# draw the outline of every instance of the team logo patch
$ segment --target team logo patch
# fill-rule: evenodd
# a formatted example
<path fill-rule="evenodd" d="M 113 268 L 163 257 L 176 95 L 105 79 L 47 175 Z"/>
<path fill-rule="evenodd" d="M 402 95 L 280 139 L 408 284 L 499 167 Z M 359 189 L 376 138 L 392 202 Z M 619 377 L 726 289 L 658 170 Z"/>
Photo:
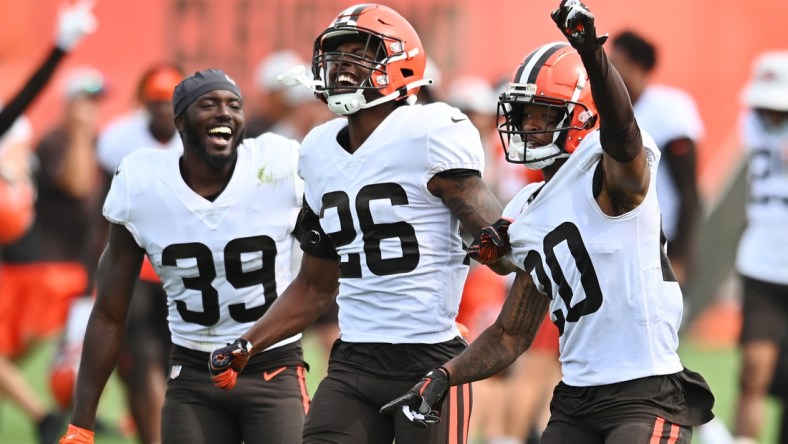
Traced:
<path fill-rule="evenodd" d="M 179 376 L 182 369 L 182 365 L 174 365 L 171 367 L 170 374 L 170 379 L 175 379 Z"/>

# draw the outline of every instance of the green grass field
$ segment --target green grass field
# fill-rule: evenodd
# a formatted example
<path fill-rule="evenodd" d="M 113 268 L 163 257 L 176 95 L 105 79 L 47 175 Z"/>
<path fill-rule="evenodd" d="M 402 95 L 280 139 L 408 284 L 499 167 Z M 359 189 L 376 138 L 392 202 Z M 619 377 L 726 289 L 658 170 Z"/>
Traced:
<path fill-rule="evenodd" d="M 730 426 L 735 399 L 736 375 L 738 367 L 738 356 L 734 349 L 710 350 L 701 348 L 685 340 L 680 351 L 683 362 L 687 367 L 699 372 L 705 376 L 715 394 L 717 401 L 715 409 L 716 415 Z M 121 436 L 118 431 L 120 422 L 126 415 L 123 389 L 113 378 L 104 394 L 99 409 L 99 417 L 116 431 L 96 435 L 97 444 L 131 444 L 137 442 L 133 439 Z M 5 401 L 0 408 L 0 444 L 35 444 L 35 436 L 31 423 L 12 405 Z M 27 378 L 42 398 L 52 405 L 52 399 L 48 392 L 47 371 L 51 361 L 52 344 L 46 344 L 37 349 L 21 364 Z M 308 338 L 304 341 L 307 357 L 312 367 L 307 382 L 311 394 L 325 371 L 322 359 L 315 342 Z M 762 444 L 773 444 L 777 442 L 776 433 L 778 424 L 777 407 L 774 403 L 769 406 L 766 429 L 762 440 Z"/>

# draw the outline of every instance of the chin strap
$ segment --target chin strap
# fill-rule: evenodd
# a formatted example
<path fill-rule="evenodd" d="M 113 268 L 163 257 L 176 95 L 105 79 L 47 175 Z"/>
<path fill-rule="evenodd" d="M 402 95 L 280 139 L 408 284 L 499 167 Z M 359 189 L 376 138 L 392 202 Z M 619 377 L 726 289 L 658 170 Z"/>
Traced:
<path fill-rule="evenodd" d="M 277 76 L 277 80 L 281 82 L 286 86 L 293 87 L 301 85 L 307 88 L 312 92 L 316 92 L 320 89 L 324 88 L 324 82 L 321 80 L 314 80 L 308 73 L 307 68 L 303 65 L 297 65 L 286 72 Z"/>
<path fill-rule="evenodd" d="M 370 108 L 401 97 L 408 91 L 415 88 L 423 86 L 430 85 L 434 83 L 432 79 L 424 79 L 407 84 L 404 90 L 402 88 L 370 102 L 367 102 L 365 97 L 361 88 L 353 93 L 338 94 L 332 95 L 326 97 L 329 109 L 333 112 L 340 115 L 345 116 L 352 114 L 362 109 Z M 408 96 L 408 103 L 412 104 L 414 103 Z"/>

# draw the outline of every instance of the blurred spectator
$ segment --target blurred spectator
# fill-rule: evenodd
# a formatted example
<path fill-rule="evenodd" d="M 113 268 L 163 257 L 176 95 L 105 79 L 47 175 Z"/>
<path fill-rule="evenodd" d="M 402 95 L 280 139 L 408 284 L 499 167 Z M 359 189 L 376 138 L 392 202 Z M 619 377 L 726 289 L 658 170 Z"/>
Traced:
<path fill-rule="evenodd" d="M 91 10 L 93 5 L 86 1 L 71 3 L 67 1 L 62 4 L 59 11 L 54 44 L 46 58 L 16 95 L 0 111 L 0 138 L 7 136 L 0 143 L 4 147 L 0 153 L 0 246 L 9 243 L 21 237 L 32 223 L 34 214 L 33 207 L 34 194 L 30 180 L 30 166 L 28 161 L 31 133 L 30 123 L 23 116 L 24 112 L 48 83 L 64 56 L 78 44 L 86 34 L 93 32 L 97 25 Z"/>
<path fill-rule="evenodd" d="M 267 131 L 273 132 L 282 136 L 300 141 L 309 130 L 333 117 L 323 103 L 319 101 L 309 89 L 299 86 L 289 88 L 276 78 L 297 65 L 305 65 L 304 61 L 294 52 L 287 50 L 282 50 L 273 53 L 264 58 L 258 66 L 255 78 L 256 82 L 257 101 L 254 106 L 255 112 L 247 123 L 247 132 L 246 137 L 255 137 Z"/>
<path fill-rule="evenodd" d="M 167 320 L 166 296 L 159 280 L 146 258 L 131 304 L 124 346 L 118 365 L 118 373 L 126 387 L 130 410 L 141 443 L 158 443 L 161 438 L 161 413 L 166 385 L 166 372 L 171 344 Z M 183 151 L 182 143 L 174 125 L 174 113 L 171 100 L 174 88 L 184 77 L 182 70 L 174 65 L 164 63 L 153 66 L 144 72 L 138 85 L 136 97 L 141 107 L 110 122 L 100 134 L 98 145 L 98 158 L 107 176 L 111 176 L 125 156 L 141 148 L 154 148 Z M 95 217 L 101 221 L 102 241 L 98 244 L 103 250 L 108 224 L 97 210 Z M 98 254 L 94 257 L 98 263 Z"/>
<path fill-rule="evenodd" d="M 613 38 L 609 48 L 611 61 L 621 76 L 628 90 L 639 126 L 651 135 L 662 154 L 658 172 L 657 186 L 659 203 L 662 213 L 662 227 L 667 240 L 667 249 L 672 268 L 681 286 L 685 289 L 692 275 L 697 229 L 701 214 L 701 205 L 696 176 L 697 150 L 696 144 L 703 135 L 704 127 L 694 100 L 685 92 L 676 88 L 652 83 L 651 76 L 657 63 L 657 51 L 653 44 L 632 31 L 624 31 Z"/>
<path fill-rule="evenodd" d="M 20 117 L 10 129 L 0 136 L 0 246 L 8 244 L 20 238 L 31 227 L 34 217 L 35 191 L 32 182 L 30 166 L 32 128 L 26 117 Z"/>
<path fill-rule="evenodd" d="M 75 3 L 69 0 L 64 0 L 59 9 L 54 45 L 46 59 L 17 94 L 0 113 L 0 137 L 4 134 L 24 112 L 48 82 L 58 65 L 66 54 L 70 51 L 88 34 L 94 32 L 97 26 L 97 22 L 92 12 L 94 0 L 83 0 Z"/>
<path fill-rule="evenodd" d="M 100 135 L 98 149 L 98 159 L 107 174 L 112 174 L 125 156 L 142 147 L 182 150 L 181 140 L 175 130 L 171 100 L 174 87 L 183 79 L 184 75 L 180 68 L 167 64 L 152 66 L 143 74 L 136 90 L 136 98 L 140 106 L 129 113 L 113 120 L 107 125 Z"/>
<path fill-rule="evenodd" d="M 76 3 L 66 0 L 59 9 L 54 44 L 49 54 L 20 90 L 0 112 L 0 246 L 17 241 L 32 225 L 35 212 L 33 204 L 35 199 L 32 175 L 31 149 L 32 131 L 23 113 L 48 83 L 63 57 L 79 43 L 84 36 L 94 31 L 97 23 L 92 11 L 92 2 L 82 1 Z M 17 291 L 18 276 L 10 274 L 5 264 L 6 258 L 2 257 L 3 264 L 0 270 L 0 394 L 7 396 L 21 408 L 22 412 L 36 424 L 38 443 L 55 443 L 63 423 L 62 417 L 55 413 L 47 413 L 47 409 L 37 397 L 12 360 L 25 354 L 30 343 L 41 336 L 51 334 L 52 330 L 62 327 L 62 319 L 58 326 L 57 307 L 48 307 L 46 302 L 37 299 L 37 293 L 26 294 Z M 44 294 L 45 300 L 51 295 Z"/>
<path fill-rule="evenodd" d="M 427 104 L 442 100 L 441 95 L 437 92 L 441 90 L 442 84 L 442 73 L 440 68 L 437 64 L 431 57 L 427 56 L 424 74 L 424 79 L 430 79 L 434 82 L 430 85 L 422 86 L 417 93 L 417 103 L 423 104 Z"/>
<path fill-rule="evenodd" d="M 475 127 L 479 130 L 485 151 L 485 169 L 482 176 L 501 202 L 506 202 L 525 185 L 523 168 L 506 161 L 497 130 L 497 103 L 498 97 L 491 83 L 485 79 L 474 75 L 463 75 L 454 80 L 449 86 L 448 91 L 447 103 L 458 108 L 467 115 Z"/>
<path fill-rule="evenodd" d="M 64 92 L 65 108 L 61 121 L 43 137 L 36 149 L 38 160 L 34 176 L 39 191 L 35 205 L 36 218 L 32 228 L 19 240 L 4 248 L 0 292 L 2 328 L 0 352 L 4 359 L 22 356 L 35 340 L 49 337 L 61 330 L 65 322 L 69 306 L 74 299 L 89 292 L 90 284 L 89 272 L 93 269 L 89 247 L 96 228 L 91 226 L 101 195 L 101 177 L 95 158 L 95 139 L 97 131 L 99 106 L 98 98 L 104 93 L 104 78 L 94 70 L 85 68 L 71 72 Z M 2 371 L 0 377 L 4 384 L 13 387 L 18 401 L 28 415 L 52 428 L 55 436 L 41 439 L 52 443 L 62 425 L 62 418 L 53 414 L 46 416 L 45 410 L 27 385 L 16 379 L 13 372 Z"/>
<path fill-rule="evenodd" d="M 745 108 L 740 125 L 742 139 L 748 154 L 748 178 L 747 225 L 739 243 L 735 267 L 741 276 L 743 291 L 743 322 L 740 340 L 742 359 L 739 383 L 740 389 L 735 421 L 736 443 L 755 443 L 763 427 L 766 398 L 770 392 L 785 401 L 788 397 L 788 370 L 785 346 L 788 342 L 788 226 L 788 50 L 763 53 L 755 62 L 751 79 L 741 95 Z M 788 423 L 784 408 L 780 443 L 788 442 Z"/>

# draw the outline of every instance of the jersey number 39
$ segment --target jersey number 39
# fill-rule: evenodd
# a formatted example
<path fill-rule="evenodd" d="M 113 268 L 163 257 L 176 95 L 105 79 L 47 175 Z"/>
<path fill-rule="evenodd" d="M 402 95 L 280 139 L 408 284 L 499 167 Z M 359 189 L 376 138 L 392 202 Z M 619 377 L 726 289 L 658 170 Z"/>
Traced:
<path fill-rule="evenodd" d="M 224 259 L 226 279 L 236 289 L 262 285 L 265 303 L 255 307 L 248 307 L 243 303 L 228 305 L 231 318 L 240 323 L 254 322 L 262 316 L 277 296 L 275 273 L 275 257 L 277 253 L 275 241 L 269 236 L 261 235 L 231 240 L 224 248 Z M 177 261 L 184 259 L 195 259 L 198 271 L 197 276 L 183 278 L 184 288 L 201 291 L 203 311 L 190 310 L 184 301 L 180 300 L 175 301 L 179 313 L 184 321 L 210 327 L 220 320 L 219 294 L 212 284 L 217 275 L 212 253 L 209 247 L 201 243 L 193 242 L 169 245 L 162 251 L 162 265 L 167 266 L 177 266 Z M 262 267 L 256 270 L 244 271 L 241 257 L 243 253 L 262 252 Z"/>

